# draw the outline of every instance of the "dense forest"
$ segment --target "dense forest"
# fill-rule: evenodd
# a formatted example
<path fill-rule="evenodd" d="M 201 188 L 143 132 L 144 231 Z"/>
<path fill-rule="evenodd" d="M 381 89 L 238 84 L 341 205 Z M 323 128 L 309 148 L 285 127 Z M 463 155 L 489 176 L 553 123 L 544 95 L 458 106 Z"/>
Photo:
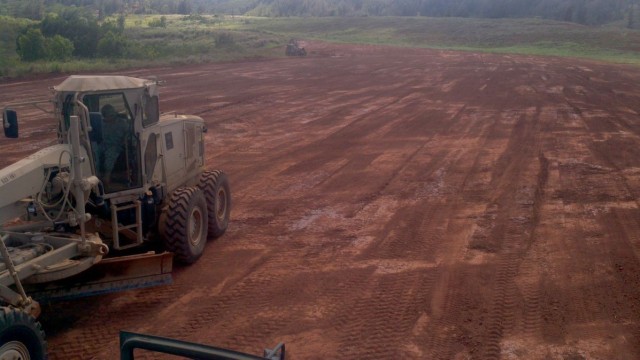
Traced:
<path fill-rule="evenodd" d="M 258 2 L 248 13 L 253 15 L 274 16 L 380 16 L 390 15 L 395 16 L 465 17 L 493 18 L 540 17 L 550 19 L 593 25 L 599 25 L 624 18 L 631 8 L 633 1 L 623 0 L 264 0 Z"/>
<path fill-rule="evenodd" d="M 613 21 L 626 19 L 632 26 L 639 10 L 638 0 L 0 0 L 0 15 L 23 17 L 38 20 L 44 17 L 46 13 L 67 6 L 83 7 L 94 12 L 98 18 L 118 13 L 161 14 L 218 14 L 271 16 L 275 17 L 286 16 L 415 16 L 448 17 L 505 18 L 534 17 L 573 22 L 590 25 L 600 25 Z"/>

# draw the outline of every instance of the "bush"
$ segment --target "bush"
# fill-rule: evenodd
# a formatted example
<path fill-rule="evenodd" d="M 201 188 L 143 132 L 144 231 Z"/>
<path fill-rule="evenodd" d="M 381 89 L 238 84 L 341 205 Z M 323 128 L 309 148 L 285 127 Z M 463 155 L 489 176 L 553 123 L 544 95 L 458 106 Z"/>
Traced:
<path fill-rule="evenodd" d="M 71 58 L 74 50 L 74 45 L 70 40 L 63 37 L 59 35 L 55 35 L 54 37 L 45 39 L 45 46 L 46 58 L 49 60 L 67 60 Z"/>
<path fill-rule="evenodd" d="M 211 24 L 215 24 L 217 20 L 213 20 L 199 14 L 189 14 L 191 15 L 183 16 L 181 19 L 182 21 L 187 22 L 191 21 L 199 23 L 205 25 Z"/>
<path fill-rule="evenodd" d="M 92 14 L 77 8 L 66 8 L 58 14 L 48 14 L 40 24 L 40 28 L 45 36 L 51 36 L 60 35 L 72 41 L 74 45 L 74 55 L 82 57 L 91 57 L 95 56 L 96 50 L 96 43 L 98 42 L 100 29 L 96 19 Z"/>
<path fill-rule="evenodd" d="M 117 21 L 117 27 L 119 32 L 122 33 L 124 32 L 125 28 L 126 18 L 124 14 L 122 14 L 118 16 Z"/>
<path fill-rule="evenodd" d="M 127 52 L 128 45 L 128 41 L 124 35 L 114 33 L 109 31 L 99 41 L 97 46 L 97 50 L 98 56 L 108 58 L 121 58 L 125 56 Z"/>
<path fill-rule="evenodd" d="M 134 47 L 129 43 L 126 53 L 126 58 L 131 59 L 143 59 L 148 61 L 152 59 L 158 59 L 161 54 L 158 50 L 151 46 L 141 44 L 137 43 Z"/>
<path fill-rule="evenodd" d="M 221 33 L 216 35 L 215 40 L 215 48 L 231 47 L 235 46 L 235 40 L 231 33 Z"/>
<path fill-rule="evenodd" d="M 44 58 L 46 56 L 45 39 L 42 33 L 39 29 L 32 29 L 27 30 L 25 34 L 19 36 L 17 40 L 18 46 L 17 52 L 20 57 L 23 61 L 33 61 Z"/>
<path fill-rule="evenodd" d="M 165 28 L 167 27 L 167 23 L 166 18 L 165 16 L 162 16 L 158 19 L 154 19 L 149 22 L 149 27 L 158 27 Z"/>
<path fill-rule="evenodd" d="M 99 30 L 99 38 L 100 38 L 110 31 L 116 34 L 121 34 L 125 31 L 121 29 L 120 30 L 119 24 L 113 21 L 105 21 L 100 25 Z"/>

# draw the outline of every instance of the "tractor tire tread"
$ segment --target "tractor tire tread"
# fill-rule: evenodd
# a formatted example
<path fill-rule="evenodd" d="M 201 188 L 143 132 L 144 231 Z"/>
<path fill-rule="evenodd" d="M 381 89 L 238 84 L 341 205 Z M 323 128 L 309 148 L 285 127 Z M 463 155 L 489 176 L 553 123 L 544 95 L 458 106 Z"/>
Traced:
<path fill-rule="evenodd" d="M 0 310 L 0 346 L 6 342 L 17 340 L 24 343 L 27 347 L 29 352 L 33 359 L 47 359 L 47 343 L 45 339 L 45 334 L 40 323 L 30 315 L 22 311 L 5 307 Z"/>
<path fill-rule="evenodd" d="M 223 170 L 207 170 L 202 173 L 198 186 L 204 193 L 207 205 L 208 215 L 208 235 L 214 238 L 222 236 L 226 231 L 228 224 L 228 220 L 231 209 L 231 196 L 227 178 Z M 216 192 L 219 186 L 225 186 L 227 192 L 226 215 L 226 219 L 223 224 L 219 224 L 216 218 L 216 207 L 215 203 L 217 198 Z"/>
<path fill-rule="evenodd" d="M 201 190 L 196 187 L 177 188 L 172 194 L 167 209 L 166 223 L 164 229 L 165 246 L 169 251 L 173 252 L 177 260 L 182 263 L 192 264 L 199 258 L 201 254 L 193 254 L 189 246 L 188 240 L 188 227 L 189 207 L 193 197 L 199 196 Z"/>

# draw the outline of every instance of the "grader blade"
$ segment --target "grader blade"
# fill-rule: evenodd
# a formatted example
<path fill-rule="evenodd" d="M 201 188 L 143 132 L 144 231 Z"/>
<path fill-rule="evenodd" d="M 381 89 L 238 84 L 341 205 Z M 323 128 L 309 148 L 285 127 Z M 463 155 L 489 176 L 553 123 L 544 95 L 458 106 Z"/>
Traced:
<path fill-rule="evenodd" d="M 170 284 L 173 280 L 171 275 L 173 258 L 173 253 L 166 252 L 161 254 L 150 253 L 104 259 L 99 263 L 95 265 L 88 270 L 77 275 L 66 279 L 30 289 L 31 296 L 42 303 L 54 301 L 68 300 L 78 298 L 134 289 Z"/>

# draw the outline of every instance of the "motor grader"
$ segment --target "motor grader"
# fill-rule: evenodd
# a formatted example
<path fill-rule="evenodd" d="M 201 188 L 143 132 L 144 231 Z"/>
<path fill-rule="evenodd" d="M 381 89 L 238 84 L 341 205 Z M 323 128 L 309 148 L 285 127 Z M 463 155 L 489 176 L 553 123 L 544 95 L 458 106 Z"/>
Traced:
<path fill-rule="evenodd" d="M 172 259 L 185 264 L 194 263 L 202 255 L 207 239 L 221 236 L 227 228 L 231 204 L 229 184 L 224 171 L 204 171 L 205 146 L 204 134 L 207 130 L 201 117 L 173 113 L 159 114 L 159 81 L 122 76 L 71 76 L 53 88 L 53 116 L 57 124 L 57 143 L 0 170 L 0 301 L 0 358 L 40 359 L 46 357 L 46 344 L 41 326 L 36 320 L 40 313 L 39 299 L 68 298 L 165 283 L 170 280 Z M 31 104 L 43 109 L 42 102 L 35 101 L 8 105 L 3 110 L 4 134 L 9 138 L 17 138 L 19 126 L 17 108 Z"/>
<path fill-rule="evenodd" d="M 298 41 L 294 39 L 290 39 L 289 43 L 286 46 L 285 52 L 286 56 L 296 56 L 303 57 L 307 55 L 306 49 L 300 45 Z"/>

